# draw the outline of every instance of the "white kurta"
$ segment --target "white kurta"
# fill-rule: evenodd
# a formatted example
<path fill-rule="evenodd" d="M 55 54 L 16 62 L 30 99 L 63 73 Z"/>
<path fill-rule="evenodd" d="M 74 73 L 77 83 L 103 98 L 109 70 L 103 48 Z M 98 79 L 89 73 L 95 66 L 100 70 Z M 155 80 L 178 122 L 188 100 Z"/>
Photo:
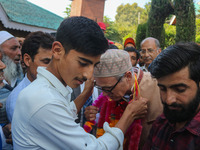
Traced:
<path fill-rule="evenodd" d="M 80 125 L 75 123 L 75 119 L 77 118 L 76 107 L 74 102 L 70 102 L 70 98 L 72 90 L 69 86 L 66 87 L 52 74 L 44 68 L 38 66 L 38 74 L 37 79 L 33 82 L 20 93 L 18 98 L 13 117 L 12 124 L 12 133 L 14 145 L 14 150 L 34 150 L 38 149 L 55 150 L 82 150 L 86 149 L 91 150 L 108 150 L 122 149 L 123 142 L 124 136 L 121 130 L 117 128 L 110 128 L 106 122 L 104 125 L 104 130 L 107 132 L 97 140 L 93 135 L 86 133 Z"/>

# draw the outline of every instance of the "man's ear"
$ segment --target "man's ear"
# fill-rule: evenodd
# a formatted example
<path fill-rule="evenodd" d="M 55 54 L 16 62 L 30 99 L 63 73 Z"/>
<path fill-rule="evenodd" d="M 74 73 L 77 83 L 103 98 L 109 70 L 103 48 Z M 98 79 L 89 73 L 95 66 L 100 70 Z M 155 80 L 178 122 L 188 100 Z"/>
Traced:
<path fill-rule="evenodd" d="M 126 77 L 128 81 L 132 81 L 131 80 L 133 77 L 133 73 L 132 75 L 131 71 L 127 71 L 125 74 L 125 78 Z"/>
<path fill-rule="evenodd" d="M 32 62 L 32 58 L 30 56 L 30 54 L 29 56 L 26 52 L 23 57 L 24 62 L 27 67 L 29 67 L 31 62 Z"/>
<path fill-rule="evenodd" d="M 56 59 L 60 59 L 60 58 L 64 53 L 65 55 L 65 50 L 61 43 L 57 41 L 55 41 L 52 46 L 53 57 Z"/>
<path fill-rule="evenodd" d="M 158 50 L 158 54 L 160 54 L 162 50 L 161 49 L 160 47 Z"/>

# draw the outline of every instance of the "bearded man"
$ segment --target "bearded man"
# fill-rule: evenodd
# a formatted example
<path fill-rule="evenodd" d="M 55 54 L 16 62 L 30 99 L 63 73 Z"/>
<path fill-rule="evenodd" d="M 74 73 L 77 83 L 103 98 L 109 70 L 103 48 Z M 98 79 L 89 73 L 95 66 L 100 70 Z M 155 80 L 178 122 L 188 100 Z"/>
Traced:
<path fill-rule="evenodd" d="M 150 69 L 151 75 L 158 80 L 158 85 L 160 89 L 160 93 L 162 102 L 164 107 L 164 111 L 162 115 L 155 121 L 150 132 L 148 139 L 143 149 L 146 150 L 154 149 L 169 150 L 195 150 L 199 149 L 200 145 L 200 88 L 199 90 L 200 82 L 200 48 L 197 44 L 193 43 L 178 43 L 163 50 L 151 64 Z"/>
<path fill-rule="evenodd" d="M 6 113 L 6 100 L 8 96 L 11 92 L 14 87 L 22 80 L 23 76 L 23 72 L 21 66 L 20 60 L 21 54 L 20 45 L 17 39 L 12 35 L 6 31 L 0 31 L 0 48 L 2 56 L 2 60 L 6 66 L 5 70 L 4 68 L 3 71 L 4 72 L 3 79 L 4 79 L 2 83 L 1 82 L 0 97 L 0 103 L 4 104 L 0 110 L 0 124 L 3 125 L 7 124 L 8 122 L 8 121 Z"/>
<path fill-rule="evenodd" d="M 17 39 L 12 35 L 6 31 L 0 31 L 0 48 L 2 49 L 2 53 L 3 55 L 2 60 L 7 67 L 4 70 L 4 76 L 6 80 L 6 81 L 11 87 L 15 87 L 21 80 L 23 76 L 22 69 L 21 65 L 20 60 L 21 55 L 20 44 Z"/>

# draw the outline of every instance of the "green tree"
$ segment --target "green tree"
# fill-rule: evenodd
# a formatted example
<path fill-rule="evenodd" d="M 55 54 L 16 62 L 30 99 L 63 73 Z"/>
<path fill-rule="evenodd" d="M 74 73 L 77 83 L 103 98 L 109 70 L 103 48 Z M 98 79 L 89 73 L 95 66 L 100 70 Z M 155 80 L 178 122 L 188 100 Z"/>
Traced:
<path fill-rule="evenodd" d="M 174 10 L 172 6 L 171 0 L 152 0 L 151 7 L 149 14 L 149 16 L 147 24 L 147 35 L 148 37 L 152 37 L 156 38 L 160 41 L 161 47 L 164 47 L 164 40 L 160 39 L 162 38 L 163 28 L 164 30 L 163 25 L 165 22 L 166 17 L 170 16 L 168 15 L 172 13 L 173 13 Z"/>
<path fill-rule="evenodd" d="M 105 16 L 104 17 L 104 23 L 109 27 L 107 27 L 105 36 L 110 40 L 118 42 L 120 42 L 121 44 L 122 40 L 122 39 L 116 27 L 115 28 L 115 23 L 112 21 L 111 20 L 109 17 Z"/>
<path fill-rule="evenodd" d="M 151 6 L 151 2 L 147 2 L 149 3 L 146 3 L 142 12 L 141 13 L 140 19 L 139 23 L 142 24 L 146 23 L 148 19 L 148 15 L 150 11 Z"/>
<path fill-rule="evenodd" d="M 183 41 L 195 41 L 196 28 L 195 21 L 195 12 L 193 0 L 175 0 L 175 7 L 176 23 L 177 28 L 176 29 L 176 42 Z"/>
<path fill-rule="evenodd" d="M 65 11 L 64 12 L 66 15 L 66 17 L 69 17 L 71 12 L 71 4 L 68 6 L 67 6 Z"/>
<path fill-rule="evenodd" d="M 152 0 L 151 8 L 147 25 L 147 36 L 151 36 L 156 38 L 160 41 L 162 48 L 165 44 L 162 42 L 162 38 L 163 25 L 167 17 L 171 14 L 175 14 L 176 16 L 176 42 L 183 41 L 195 41 L 195 13 L 193 0 Z"/>
<path fill-rule="evenodd" d="M 137 49 L 140 49 L 140 44 L 142 41 L 143 40 L 146 38 L 146 33 L 147 23 L 143 23 L 145 24 L 139 24 L 137 28 L 136 39 L 136 45 Z"/>
<path fill-rule="evenodd" d="M 137 3 L 133 3 L 132 5 L 128 4 L 124 5 L 123 4 L 118 7 L 117 10 L 117 15 L 115 17 L 116 22 L 118 22 L 126 24 L 129 26 L 136 25 L 138 24 L 138 14 L 143 12 L 144 10 L 143 8 L 139 7 Z"/>
<path fill-rule="evenodd" d="M 164 48 L 169 47 L 167 46 L 173 45 L 177 42 L 175 41 L 176 35 L 176 26 L 171 25 L 167 24 L 164 24 L 165 32 L 165 43 Z"/>
<path fill-rule="evenodd" d="M 200 19 L 196 19 L 196 42 L 199 43 L 200 43 Z"/>
<path fill-rule="evenodd" d="M 133 3 L 133 4 L 120 5 L 117 9 L 117 14 L 115 17 L 116 21 L 115 19 L 114 25 L 116 29 L 120 35 L 123 40 L 122 42 L 124 42 L 125 39 L 129 37 L 132 37 L 134 40 L 136 36 L 138 22 L 142 23 L 147 21 L 149 8 L 150 8 L 150 3 L 146 4 L 144 8 L 139 7 L 137 3 Z"/>

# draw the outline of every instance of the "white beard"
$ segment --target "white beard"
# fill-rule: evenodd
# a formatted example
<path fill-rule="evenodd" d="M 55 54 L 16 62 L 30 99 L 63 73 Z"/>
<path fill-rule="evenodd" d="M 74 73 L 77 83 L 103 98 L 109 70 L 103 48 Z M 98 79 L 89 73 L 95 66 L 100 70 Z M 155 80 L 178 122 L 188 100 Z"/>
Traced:
<path fill-rule="evenodd" d="M 3 70 L 4 72 L 4 76 L 7 82 L 10 84 L 13 82 L 11 81 L 15 81 L 18 77 L 20 77 L 22 72 L 22 68 L 20 63 L 16 64 L 15 63 L 12 59 L 10 59 L 7 55 L 3 54 L 2 60 L 6 66 L 7 67 Z"/>

